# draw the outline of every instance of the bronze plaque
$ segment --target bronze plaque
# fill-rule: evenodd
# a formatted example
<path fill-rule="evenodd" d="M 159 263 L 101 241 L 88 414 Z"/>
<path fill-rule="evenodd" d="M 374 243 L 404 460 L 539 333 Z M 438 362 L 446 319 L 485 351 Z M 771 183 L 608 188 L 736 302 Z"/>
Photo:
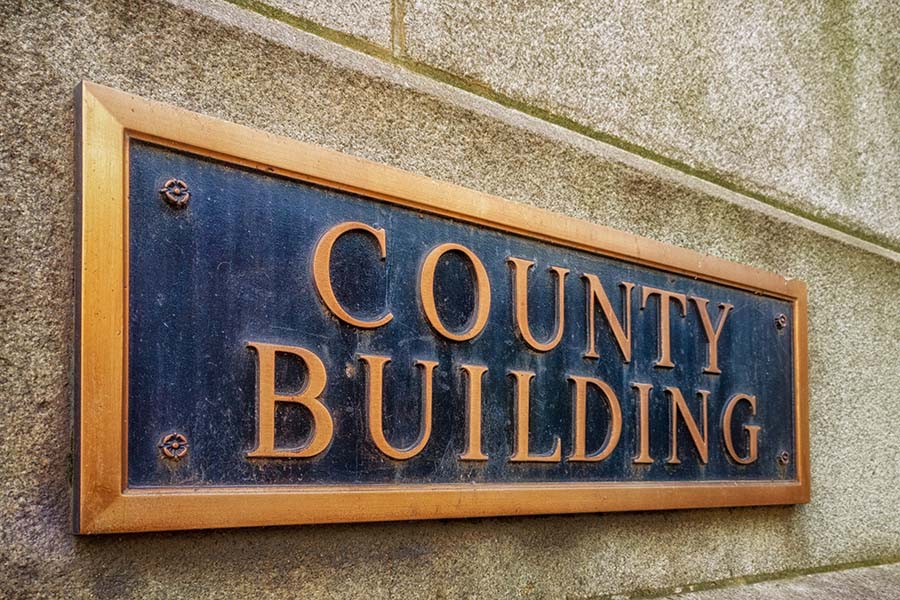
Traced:
<path fill-rule="evenodd" d="M 806 398 L 806 290 L 802 282 L 521 205 L 341 154 L 172 108 L 93 84 L 82 84 L 79 96 L 81 266 L 79 282 L 76 531 L 87 533 L 263 525 L 799 503 L 809 498 Z"/>

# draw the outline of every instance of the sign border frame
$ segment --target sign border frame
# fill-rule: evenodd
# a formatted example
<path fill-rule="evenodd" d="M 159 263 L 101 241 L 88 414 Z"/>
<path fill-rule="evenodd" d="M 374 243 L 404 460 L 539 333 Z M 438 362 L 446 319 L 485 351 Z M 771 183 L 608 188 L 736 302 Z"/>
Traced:
<path fill-rule="evenodd" d="M 73 530 L 78 534 L 113 533 L 252 526 L 725 507 L 808 503 L 810 496 L 808 409 L 807 288 L 804 282 L 711 256 L 507 200 L 316 146 L 184 110 L 83 80 L 76 90 L 76 282 Z M 793 306 L 794 402 L 796 479 L 788 481 L 616 482 L 445 484 L 386 484 L 128 489 L 127 485 L 128 233 L 129 139 L 138 139 L 244 166 L 511 233 L 790 301 Z"/>

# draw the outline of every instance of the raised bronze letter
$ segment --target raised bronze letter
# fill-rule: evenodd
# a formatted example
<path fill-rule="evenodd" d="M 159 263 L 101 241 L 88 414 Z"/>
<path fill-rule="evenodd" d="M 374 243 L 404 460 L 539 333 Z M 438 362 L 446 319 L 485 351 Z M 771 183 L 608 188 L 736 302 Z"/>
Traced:
<path fill-rule="evenodd" d="M 336 297 L 331 282 L 331 256 L 333 245 L 340 236 L 348 231 L 359 230 L 369 233 L 375 237 L 379 244 L 381 259 L 386 259 L 386 239 L 384 229 L 375 229 L 363 223 L 357 222 L 344 222 L 333 227 L 325 233 L 318 242 L 314 251 L 313 264 L 313 278 L 319 295 L 325 305 L 340 319 L 347 323 L 362 328 L 376 328 L 388 323 L 394 316 L 389 312 L 377 319 L 370 321 L 362 320 L 352 316 L 341 306 Z"/>
<path fill-rule="evenodd" d="M 702 325 L 707 339 L 708 347 L 708 365 L 703 372 L 719 374 L 721 371 L 718 367 L 717 363 L 718 357 L 718 343 L 724 324 L 729 313 L 733 309 L 733 305 L 725 303 L 719 304 L 720 311 L 717 323 L 714 330 L 707 310 L 708 300 L 700 297 L 692 296 L 689 298 L 694 302 L 701 319 Z"/>
<path fill-rule="evenodd" d="M 573 452 L 566 460 L 576 462 L 595 462 L 604 460 L 615 450 L 621 434 L 622 424 L 621 406 L 612 388 L 604 382 L 595 378 L 575 376 L 570 376 L 569 379 L 575 382 L 575 392 Z M 596 386 L 602 393 L 605 398 L 610 410 L 610 420 L 606 438 L 600 449 L 588 455 L 586 453 L 586 397 L 588 384 Z"/>
<path fill-rule="evenodd" d="M 530 428 L 529 421 L 530 399 L 530 383 L 535 374 L 531 372 L 513 370 L 509 373 L 515 377 L 516 399 L 516 425 L 515 448 L 514 454 L 510 458 L 510 462 L 557 462 L 561 460 L 561 444 L 559 436 L 555 437 L 554 448 L 548 455 L 531 455 L 529 449 L 529 436 Z"/>
<path fill-rule="evenodd" d="M 624 290 L 624 316 L 625 324 L 624 328 L 614 312 L 610 302 L 598 277 L 592 274 L 585 274 L 581 277 L 587 281 L 587 348 L 583 356 L 587 358 L 600 358 L 595 346 L 595 302 L 598 302 L 615 338 L 625 363 L 630 362 L 632 353 L 631 336 L 631 292 L 635 284 L 628 282 L 623 282 L 619 284 Z"/>
<path fill-rule="evenodd" d="M 257 353 L 259 366 L 258 379 L 258 415 L 257 446 L 246 455 L 251 458 L 307 458 L 317 455 L 327 448 L 333 437 L 333 420 L 329 411 L 319 398 L 326 385 L 327 377 L 324 365 L 317 355 L 305 348 L 268 344 L 257 342 L 248 342 L 248 347 L 255 349 Z M 301 404 L 308 409 L 313 419 L 312 433 L 305 445 L 298 448 L 283 450 L 275 449 L 275 406 L 276 402 L 292 402 Z M 307 383 L 299 393 L 288 395 L 277 395 L 275 389 L 275 357 L 278 352 L 298 356 L 304 363 L 307 370 Z"/>
<path fill-rule="evenodd" d="M 476 337 L 482 330 L 487 322 L 490 309 L 491 298 L 490 285 L 487 273 L 479 258 L 469 249 L 459 244 L 445 243 L 436 247 L 427 256 L 420 271 L 419 290 L 420 300 L 429 324 L 439 333 L 452 341 L 465 341 Z M 467 330 L 460 333 L 454 333 L 448 330 L 440 320 L 436 307 L 434 297 L 434 280 L 435 268 L 442 255 L 451 251 L 458 251 L 464 254 L 470 261 L 475 271 L 476 281 L 476 315 L 473 323 Z"/>
<path fill-rule="evenodd" d="M 467 423 L 468 427 L 467 438 L 467 446 L 465 452 L 459 456 L 460 460 L 484 461 L 489 458 L 481 451 L 481 439 L 482 419 L 481 415 L 482 395 L 481 390 L 483 377 L 487 370 L 485 366 L 462 364 L 460 370 L 466 374 L 467 384 Z"/>
<path fill-rule="evenodd" d="M 420 453 L 429 440 L 432 426 L 432 391 L 433 369 L 438 363 L 434 361 L 418 360 L 415 365 L 424 367 L 423 378 L 423 405 L 419 437 L 411 446 L 405 449 L 399 449 L 390 444 L 385 437 L 383 429 L 383 375 L 384 365 L 391 361 L 389 357 L 374 355 L 360 355 L 359 358 L 367 364 L 369 377 L 367 421 L 369 432 L 377 448 L 386 455 L 397 460 L 406 460 Z"/>
<path fill-rule="evenodd" d="M 703 434 L 699 433 L 697 425 L 679 389 L 675 387 L 667 387 L 665 391 L 671 396 L 671 453 L 668 459 L 668 464 L 680 464 L 681 460 L 678 457 L 677 430 L 678 417 L 680 413 L 686 425 L 703 464 L 708 464 L 708 441 L 707 408 L 709 391 L 697 390 L 702 402 Z"/>
<path fill-rule="evenodd" d="M 747 432 L 748 438 L 749 452 L 747 457 L 740 457 L 734 448 L 731 429 L 733 412 L 737 404 L 742 401 L 746 401 L 751 406 L 751 415 L 756 415 L 756 410 L 757 400 L 755 396 L 744 394 L 736 394 L 729 399 L 723 414 L 722 425 L 725 445 L 730 458 L 739 464 L 747 465 L 756 461 L 758 456 L 758 434 L 761 428 L 755 425 L 745 425 L 743 429 Z"/>
<path fill-rule="evenodd" d="M 639 432 L 638 436 L 639 442 L 639 455 L 632 461 L 636 464 L 652 464 L 653 460 L 649 453 L 649 394 L 652 389 L 652 384 L 634 383 L 631 386 L 638 391 L 638 413 Z"/>
<path fill-rule="evenodd" d="M 515 319 L 519 332 L 528 345 L 534 349 L 543 352 L 549 351 L 558 345 L 562 338 L 564 330 L 564 282 L 569 270 L 561 267 L 554 266 L 549 269 L 556 274 L 557 284 L 555 318 L 555 332 L 547 342 L 538 342 L 531 332 L 528 317 L 528 272 L 534 263 L 528 260 L 514 257 L 508 257 L 508 263 L 512 265 L 514 278 L 513 297 Z"/>
<path fill-rule="evenodd" d="M 682 317 L 686 317 L 686 298 L 684 294 L 676 293 L 656 288 L 644 286 L 642 292 L 642 300 L 641 309 L 643 310 L 646 306 L 647 299 L 653 295 L 659 295 L 659 344 L 660 356 L 654 366 L 659 367 L 672 368 L 675 364 L 671 361 L 670 350 L 670 300 L 675 299 L 681 306 Z"/>

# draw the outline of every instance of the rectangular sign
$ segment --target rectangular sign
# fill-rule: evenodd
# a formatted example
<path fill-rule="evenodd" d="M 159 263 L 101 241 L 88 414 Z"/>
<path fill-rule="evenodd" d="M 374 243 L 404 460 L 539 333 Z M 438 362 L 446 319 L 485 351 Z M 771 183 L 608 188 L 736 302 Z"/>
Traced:
<path fill-rule="evenodd" d="M 283 524 L 797 503 L 808 501 L 805 285 L 801 282 L 520 205 L 340 154 L 169 107 L 92 84 L 80 88 L 81 266 L 79 288 L 76 531 L 86 533 Z"/>

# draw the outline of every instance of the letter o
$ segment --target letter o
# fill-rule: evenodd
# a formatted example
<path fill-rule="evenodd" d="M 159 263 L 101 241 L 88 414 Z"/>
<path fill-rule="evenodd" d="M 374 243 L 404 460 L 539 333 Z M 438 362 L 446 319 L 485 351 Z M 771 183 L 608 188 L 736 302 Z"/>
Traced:
<path fill-rule="evenodd" d="M 471 250 L 459 244 L 451 243 L 445 243 L 434 248 L 426 257 L 420 272 L 419 283 L 419 294 L 421 303 L 428 322 L 439 334 L 453 341 L 467 341 L 477 336 L 486 325 L 490 310 L 491 296 L 489 279 L 485 268 L 480 260 Z M 460 333 L 454 333 L 447 329 L 441 321 L 436 308 L 434 297 L 434 279 L 436 266 L 440 258 L 445 254 L 452 251 L 458 251 L 465 255 L 471 263 L 475 271 L 476 287 L 476 314 L 474 322 L 468 329 Z"/>

